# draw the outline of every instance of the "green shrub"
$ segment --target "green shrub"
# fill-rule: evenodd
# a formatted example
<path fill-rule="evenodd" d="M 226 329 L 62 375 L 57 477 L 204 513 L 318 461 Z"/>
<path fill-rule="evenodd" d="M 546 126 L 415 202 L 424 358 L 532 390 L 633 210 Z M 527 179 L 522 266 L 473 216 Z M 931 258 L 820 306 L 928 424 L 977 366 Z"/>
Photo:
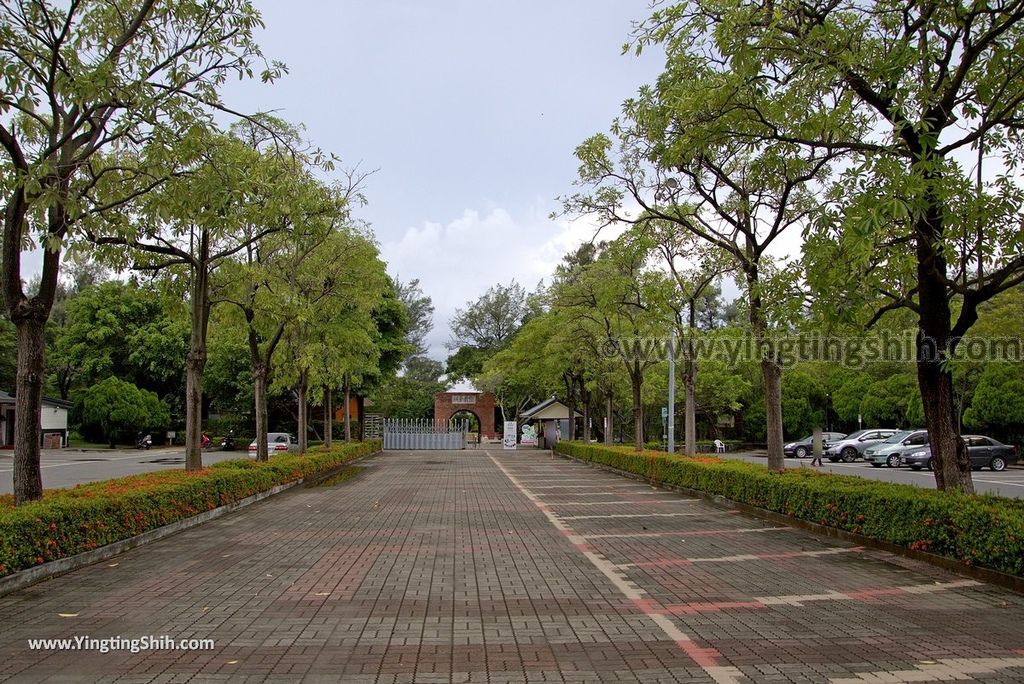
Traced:
<path fill-rule="evenodd" d="M 12 496 L 0 497 L 0 577 L 46 562 L 82 553 L 245 498 L 279 485 L 314 475 L 380 449 L 380 440 L 341 445 L 329 450 L 275 456 L 263 464 L 248 460 L 222 461 L 202 470 L 191 472 L 181 470 L 163 471 L 85 484 L 62 490 L 47 490 L 43 499 L 14 508 Z"/>
<path fill-rule="evenodd" d="M 117 443 L 132 443 L 138 431 L 161 430 L 167 427 L 169 417 L 167 409 L 156 394 L 114 377 L 109 377 L 80 394 L 75 401 L 70 418 L 81 434 L 93 442 L 106 442 L 112 447 Z"/>
<path fill-rule="evenodd" d="M 1017 576 L 1024 576 L 1024 502 L 987 495 L 974 496 L 926 489 L 804 469 L 789 470 L 784 473 L 770 473 L 762 465 L 703 456 L 691 459 L 650 451 L 639 452 L 627 447 L 613 447 L 561 441 L 554 448 L 559 453 L 646 477 L 654 482 L 697 490 L 820 525 L 836 528 L 907 548 L 933 553 Z"/>

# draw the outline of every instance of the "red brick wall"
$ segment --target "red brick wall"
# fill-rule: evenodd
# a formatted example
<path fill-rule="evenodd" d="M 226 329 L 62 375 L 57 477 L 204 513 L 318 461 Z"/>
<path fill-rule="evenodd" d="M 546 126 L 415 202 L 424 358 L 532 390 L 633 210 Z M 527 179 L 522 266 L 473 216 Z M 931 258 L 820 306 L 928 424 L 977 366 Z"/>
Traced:
<path fill-rule="evenodd" d="M 496 439 L 496 434 L 494 421 L 495 409 L 495 397 L 493 393 L 474 393 L 475 403 L 471 404 L 452 404 L 452 394 L 471 394 L 456 392 L 445 392 L 435 394 L 434 399 L 434 414 L 435 420 L 449 420 L 452 415 L 461 410 L 469 411 L 475 414 L 480 422 L 482 436 L 491 439 Z"/>

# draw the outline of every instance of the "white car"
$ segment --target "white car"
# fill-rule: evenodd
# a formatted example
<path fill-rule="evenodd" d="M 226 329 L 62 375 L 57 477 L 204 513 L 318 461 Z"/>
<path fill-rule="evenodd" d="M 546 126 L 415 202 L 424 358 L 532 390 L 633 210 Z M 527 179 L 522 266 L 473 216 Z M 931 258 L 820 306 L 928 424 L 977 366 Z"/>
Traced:
<path fill-rule="evenodd" d="M 270 432 L 267 436 L 268 453 L 294 452 L 298 452 L 298 443 L 296 437 L 288 433 L 274 432 Z M 255 439 L 248 447 L 249 453 L 256 453 L 257 449 L 257 442 Z"/>

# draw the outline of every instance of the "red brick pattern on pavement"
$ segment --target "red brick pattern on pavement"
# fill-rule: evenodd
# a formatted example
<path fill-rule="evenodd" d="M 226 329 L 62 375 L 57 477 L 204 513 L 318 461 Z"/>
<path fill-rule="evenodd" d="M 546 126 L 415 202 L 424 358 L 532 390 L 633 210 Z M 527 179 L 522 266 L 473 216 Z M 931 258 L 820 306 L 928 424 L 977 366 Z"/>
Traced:
<path fill-rule="evenodd" d="M 0 681 L 235 682 L 775 682 L 1024 681 L 1024 597 L 896 557 L 818 538 L 541 453 L 473 451 L 390 453 L 371 459 L 361 476 L 334 487 L 298 489 L 191 530 L 0 599 Z M 214 650 L 125 652 L 29 650 L 28 639 L 77 636 L 130 638 L 148 635 L 215 639 Z"/>

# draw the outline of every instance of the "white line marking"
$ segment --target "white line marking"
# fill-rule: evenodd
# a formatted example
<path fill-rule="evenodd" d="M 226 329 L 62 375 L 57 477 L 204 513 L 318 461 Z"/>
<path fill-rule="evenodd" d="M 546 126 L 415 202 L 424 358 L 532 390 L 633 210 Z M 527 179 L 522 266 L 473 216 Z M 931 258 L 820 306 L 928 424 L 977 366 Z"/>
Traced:
<path fill-rule="evenodd" d="M 776 560 L 778 556 L 783 558 L 806 557 L 814 557 L 859 551 L 863 547 L 842 547 L 832 549 L 796 552 L 784 552 L 776 554 L 767 553 L 759 555 L 751 554 L 744 554 L 728 556 L 688 558 L 679 559 L 680 562 L 699 563 L 741 562 L 763 560 Z M 625 568 L 632 568 L 658 564 L 654 562 L 648 563 L 634 563 L 620 564 L 616 567 Z"/>
<path fill-rule="evenodd" d="M 862 684 L 866 682 L 915 682 L 976 680 L 972 675 L 984 675 L 993 674 L 996 670 L 1009 668 L 1024 667 L 1024 657 L 1008 657 L 1006 658 L 961 658 L 939 659 L 934 662 L 922 662 L 915 665 L 913 670 L 864 672 L 852 677 L 834 677 L 829 680 L 833 684 Z"/>
<path fill-rule="evenodd" d="M 711 676 L 718 684 L 736 684 L 743 675 L 738 668 L 727 666 L 718 666 L 697 662 L 694 654 L 700 650 L 693 642 L 692 638 L 684 632 L 666 615 L 646 609 L 643 613 L 660 627 L 666 636 L 673 641 Z M 615 566 L 602 556 L 586 549 L 579 550 L 627 599 L 636 601 L 644 597 L 647 593 L 625 577 Z M 490 452 L 485 452 L 492 461 L 522 494 L 536 506 L 558 530 L 565 532 L 572 543 L 578 544 L 579 535 L 572 534 L 573 530 L 556 515 L 546 508 L 545 504 L 504 467 Z"/>
<path fill-rule="evenodd" d="M 695 500 L 679 499 L 670 499 L 666 500 L 654 500 L 641 502 L 629 500 L 585 502 L 569 501 L 547 502 L 547 505 L 582 506 L 615 505 L 624 505 L 641 503 L 644 505 L 655 505 L 675 503 L 691 503 Z"/>
<path fill-rule="evenodd" d="M 586 539 L 600 539 L 650 537 L 675 536 L 696 536 L 701 531 L 685 531 L 657 533 L 658 532 L 646 533 L 621 533 L 580 535 Z M 771 531 L 788 531 L 794 528 L 782 527 L 766 527 L 764 528 L 744 528 L 725 531 L 717 530 L 715 534 L 748 533 L 753 533 Z"/>
<path fill-rule="evenodd" d="M 658 513 L 636 514 L 617 514 L 560 516 L 564 520 L 577 520 L 600 519 L 621 519 L 626 518 L 630 519 L 637 518 L 666 517 L 685 517 L 702 516 L 706 513 L 698 512 L 700 513 Z"/>

